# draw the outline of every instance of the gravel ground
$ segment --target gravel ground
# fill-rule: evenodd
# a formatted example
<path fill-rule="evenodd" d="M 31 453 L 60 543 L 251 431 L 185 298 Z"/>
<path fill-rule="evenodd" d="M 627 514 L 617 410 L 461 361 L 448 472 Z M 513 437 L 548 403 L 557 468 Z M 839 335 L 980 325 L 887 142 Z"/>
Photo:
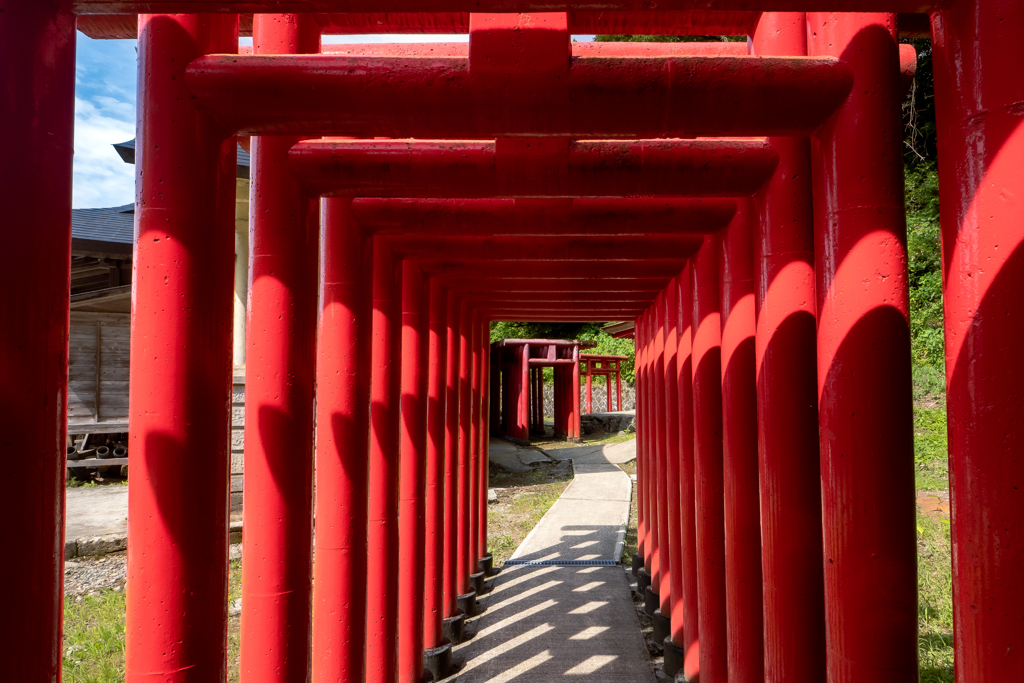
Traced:
<path fill-rule="evenodd" d="M 64 577 L 64 592 L 66 596 L 74 596 L 80 599 L 83 595 L 96 595 L 103 589 L 123 590 L 126 579 L 126 552 L 72 559 L 65 562 Z M 241 544 L 230 545 L 230 559 L 241 558 Z"/>
<path fill-rule="evenodd" d="M 64 577 L 64 591 L 66 596 L 74 596 L 80 598 L 85 595 L 95 595 L 102 589 L 122 590 L 125 583 L 126 573 L 126 553 L 121 552 L 107 555 L 72 559 L 65 562 Z"/>

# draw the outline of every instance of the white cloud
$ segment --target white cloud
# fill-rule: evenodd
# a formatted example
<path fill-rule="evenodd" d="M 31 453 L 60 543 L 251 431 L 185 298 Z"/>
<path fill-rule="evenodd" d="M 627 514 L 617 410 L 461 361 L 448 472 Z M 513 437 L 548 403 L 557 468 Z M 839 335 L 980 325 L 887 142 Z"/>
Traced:
<path fill-rule="evenodd" d="M 134 105 L 106 96 L 96 96 L 90 100 L 76 98 L 72 204 L 74 208 L 91 208 L 117 206 L 132 202 L 134 198 L 134 165 L 125 164 L 111 145 L 131 139 L 135 136 Z"/>

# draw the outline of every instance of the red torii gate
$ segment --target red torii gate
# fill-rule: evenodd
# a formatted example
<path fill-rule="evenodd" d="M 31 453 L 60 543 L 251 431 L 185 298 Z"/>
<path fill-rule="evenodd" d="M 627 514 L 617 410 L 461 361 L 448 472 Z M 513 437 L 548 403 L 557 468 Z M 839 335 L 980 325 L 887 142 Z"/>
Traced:
<path fill-rule="evenodd" d="M 596 342 L 575 340 L 527 339 L 504 339 L 490 344 L 491 374 L 491 428 L 493 432 L 506 435 L 521 443 L 529 443 L 531 434 L 544 434 L 543 367 L 551 367 L 554 371 L 554 435 L 571 441 L 580 439 L 580 417 L 579 394 L 581 349 L 595 346 Z M 609 304 L 596 304 L 607 309 Z M 608 301 L 609 295 L 603 295 L 604 300 Z"/>
<path fill-rule="evenodd" d="M 580 354 L 580 362 L 585 364 L 586 400 L 586 413 L 592 413 L 592 376 L 606 376 L 606 407 L 608 412 L 612 411 L 612 379 L 614 375 L 616 394 L 616 405 L 618 410 L 622 411 L 621 374 L 621 362 L 629 359 L 625 356 L 594 354 Z"/>
<path fill-rule="evenodd" d="M 1019 646 L 1024 590 L 1013 574 L 1023 558 L 1019 400 L 1024 228 L 1024 75 L 1016 66 L 1024 9 L 1016 0 L 783 0 L 765 9 L 759 0 L 671 1 L 650 13 L 631 0 L 608 3 L 392 0 L 387 9 L 412 15 L 256 15 L 253 57 L 236 57 L 237 14 L 266 8 L 256 0 L 55 0 L 7 3 L 0 21 L 2 196 L 17 262 L 5 271 L 10 292 L 34 283 L 25 297 L 8 297 L 2 318 L 6 415 L 21 429 L 4 432 L 8 451 L 37 454 L 2 507 L 21 553 L 9 570 L 15 590 L 1 625 L 18 681 L 59 677 L 71 165 L 76 17 L 117 32 L 135 12 L 175 12 L 140 17 L 138 191 L 131 422 L 135 468 L 130 492 L 127 678 L 214 679 L 225 669 L 226 473 L 184 486 L 192 463 L 226 462 L 230 397 L 231 203 L 234 134 L 279 134 L 254 139 L 255 236 L 247 402 L 273 430 L 248 438 L 243 658 L 277 653 L 257 674 L 261 680 L 286 680 L 311 668 L 315 680 L 417 680 L 420 649 L 440 643 L 440 614 L 454 626 L 486 547 L 485 324 L 489 319 L 584 320 L 637 317 L 638 367 L 639 434 L 640 556 L 672 666 L 699 641 L 699 674 L 713 680 L 914 680 L 916 663 L 912 447 L 895 12 L 930 12 L 940 141 L 957 681 L 1012 680 L 1024 666 Z M 313 203 L 286 169 L 296 136 L 332 135 L 440 138 L 555 136 L 585 139 L 766 135 L 778 162 L 722 235 L 707 237 L 695 257 L 548 261 L 526 271 L 575 289 L 580 279 L 660 278 L 655 304 L 547 301 L 472 302 L 440 283 L 446 278 L 514 280 L 517 261 L 393 258 L 386 239 L 368 238 L 344 198 L 324 202 L 323 277 L 317 282 Z M 332 25 L 427 31 L 460 25 L 471 30 L 470 56 L 440 59 L 436 70 L 394 57 L 267 57 L 271 52 L 316 53 L 320 32 Z M 593 31 L 747 33 L 756 57 L 651 57 L 648 67 L 571 55 L 567 34 L 584 26 Z M 527 50 L 533 74 L 508 75 L 474 57 L 473 44 L 500 43 L 505 22 L 458 10 L 562 12 Z M 557 143 L 535 158 L 516 144 L 486 190 L 534 197 L 537 175 L 551 172 L 561 193 L 594 191 L 573 173 L 571 146 Z M 313 382 L 317 389 L 317 561 L 310 581 Z M 426 556 L 427 577 L 422 605 L 411 573 L 398 574 L 398 545 Z M 428 515 L 429 547 L 417 528 L 396 529 L 399 501 Z M 275 2 L 276 11 L 337 13 L 338 0 Z M 381 11 L 380 2 L 346 0 L 345 12 Z M 351 467 L 344 453 L 368 453 L 369 468 Z M 258 597 L 269 584 L 285 598 L 269 604 Z M 447 412 L 421 411 L 444 394 Z M 392 83 L 373 77 L 394 68 Z"/>

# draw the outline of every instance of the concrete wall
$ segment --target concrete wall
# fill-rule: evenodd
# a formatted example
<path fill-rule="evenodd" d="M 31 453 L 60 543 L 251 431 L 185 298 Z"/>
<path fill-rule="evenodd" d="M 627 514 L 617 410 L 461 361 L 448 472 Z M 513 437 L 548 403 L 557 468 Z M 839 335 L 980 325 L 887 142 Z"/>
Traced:
<path fill-rule="evenodd" d="M 592 407 L 595 412 L 604 412 L 606 408 L 606 394 L 604 378 L 592 380 Z M 635 410 L 635 389 L 623 381 L 622 390 L 623 410 Z M 551 385 L 545 385 L 544 392 L 544 408 L 546 416 L 553 416 L 554 410 L 553 389 Z M 580 406 L 582 411 L 586 412 L 586 394 L 585 383 L 581 381 L 580 398 Z M 613 397 L 613 409 L 617 409 L 615 402 L 615 386 L 613 381 L 612 387 Z"/>

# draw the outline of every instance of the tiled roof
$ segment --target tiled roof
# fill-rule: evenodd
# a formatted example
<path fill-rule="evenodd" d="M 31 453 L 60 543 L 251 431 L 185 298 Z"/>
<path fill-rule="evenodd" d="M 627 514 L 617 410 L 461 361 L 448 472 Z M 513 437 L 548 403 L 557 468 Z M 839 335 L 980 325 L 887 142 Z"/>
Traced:
<path fill-rule="evenodd" d="M 249 175 L 250 155 L 241 146 L 236 144 L 236 178 L 248 179 Z M 135 139 L 112 145 L 125 163 L 131 164 L 135 164 Z"/>
<path fill-rule="evenodd" d="M 134 203 L 118 207 L 78 209 L 72 210 L 72 251 L 94 251 L 117 254 L 124 253 L 131 254 L 134 236 Z"/>

